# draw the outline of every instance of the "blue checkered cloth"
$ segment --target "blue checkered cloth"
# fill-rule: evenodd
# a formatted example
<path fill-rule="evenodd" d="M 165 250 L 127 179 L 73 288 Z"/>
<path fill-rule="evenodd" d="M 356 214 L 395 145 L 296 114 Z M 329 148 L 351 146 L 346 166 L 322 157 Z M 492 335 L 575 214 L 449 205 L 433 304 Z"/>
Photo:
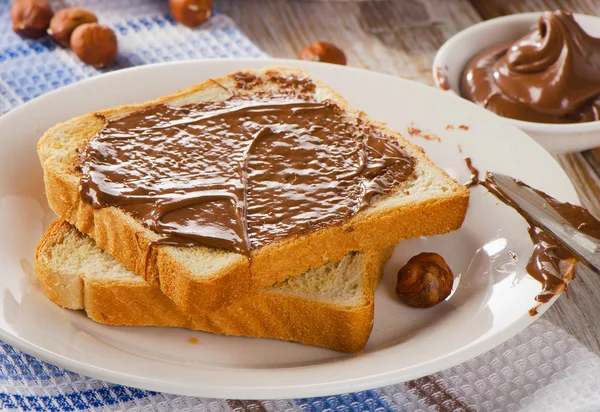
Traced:
<path fill-rule="evenodd" d="M 320 398 L 268 401 L 221 400 L 171 395 L 117 385 L 86 377 L 38 360 L 0 341 L 0 406 L 2 410 L 79 411 L 222 411 L 239 410 L 262 411 L 427 411 L 462 410 L 501 411 L 562 411 L 571 410 L 600 411 L 600 359 L 565 332 L 546 321 L 541 320 L 501 346 L 477 358 L 451 369 L 409 382 L 368 391 Z M 48 39 L 30 41 L 22 39 L 11 31 L 8 0 L 0 0 L 0 114 L 46 92 L 104 72 L 130 66 L 175 60 L 223 57 L 265 57 L 264 53 L 248 40 L 228 17 L 218 13 L 200 29 L 190 30 L 175 23 L 169 13 L 166 0 L 71 0 L 68 5 L 93 9 L 103 23 L 112 27 L 118 35 L 119 54 L 115 62 L 101 70 L 84 65 L 68 50 L 59 47 Z M 66 4 L 57 1 L 53 5 L 57 10 Z"/>
<path fill-rule="evenodd" d="M 104 72 L 126 67 L 168 61 L 205 58 L 250 57 L 267 57 L 236 26 L 228 17 L 218 13 L 200 30 L 190 30 L 176 23 L 170 15 L 167 0 L 106 0 L 102 1 L 74 0 L 69 2 L 69 6 L 77 6 L 92 9 L 98 15 L 101 22 L 112 27 L 118 36 L 119 52 L 116 60 L 106 68 L 99 70 L 80 62 L 72 52 L 59 46 L 49 38 L 38 40 L 25 40 L 13 33 L 9 16 L 10 0 L 0 0 L 0 113 L 5 112 L 33 98 L 52 90 Z M 56 9 L 60 8 L 59 2 L 55 2 Z"/>

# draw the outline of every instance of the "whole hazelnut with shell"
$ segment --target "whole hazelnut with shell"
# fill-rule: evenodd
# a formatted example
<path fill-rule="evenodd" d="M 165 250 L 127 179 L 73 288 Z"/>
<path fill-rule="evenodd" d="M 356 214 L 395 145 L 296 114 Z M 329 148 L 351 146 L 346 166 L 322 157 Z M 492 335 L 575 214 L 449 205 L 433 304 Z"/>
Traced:
<path fill-rule="evenodd" d="M 454 279 L 454 275 L 442 256 L 436 253 L 430 253 L 424 252 L 413 257 L 402 267 L 398 273 L 396 289 L 396 294 L 401 301 L 410 306 L 418 308 L 429 308 L 445 300 L 451 294 Z"/>
<path fill-rule="evenodd" d="M 209 20 L 212 14 L 212 0 L 169 0 L 169 4 L 171 12 L 175 20 L 184 25 L 190 27 L 195 27 Z"/>
<path fill-rule="evenodd" d="M 97 17 L 91 12 L 85 9 L 73 7 L 71 8 L 66 8 L 59 11 L 52 17 L 48 31 L 52 38 L 60 44 L 64 46 L 69 46 L 71 35 L 75 28 L 86 23 L 97 23 L 98 21 Z"/>
<path fill-rule="evenodd" d="M 12 23 L 12 27 L 13 31 L 22 37 L 27 38 L 39 38 L 45 36 L 51 20 L 53 13 L 52 9 L 47 0 L 16 0 L 12 5 L 10 11 L 10 16 Z"/>
<path fill-rule="evenodd" d="M 342 65 L 346 65 L 346 57 L 343 51 L 336 46 L 330 43 L 322 41 L 319 41 L 308 46 L 301 51 L 298 58 L 302 60 L 321 62 Z"/>
<path fill-rule="evenodd" d="M 96 23 L 85 23 L 75 28 L 71 36 L 70 45 L 73 51 L 82 62 L 97 67 L 101 67 L 109 63 L 114 60 L 117 54 L 117 39 L 115 33 L 107 26 Z"/>

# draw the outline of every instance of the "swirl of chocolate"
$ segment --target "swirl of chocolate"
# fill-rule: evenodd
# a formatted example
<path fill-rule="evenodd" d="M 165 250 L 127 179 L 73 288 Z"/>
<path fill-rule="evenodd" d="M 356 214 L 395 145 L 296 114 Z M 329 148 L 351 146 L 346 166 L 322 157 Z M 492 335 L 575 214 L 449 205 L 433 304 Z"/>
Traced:
<path fill-rule="evenodd" d="M 564 11 L 544 12 L 538 21 L 538 29 L 515 42 L 505 42 L 482 51 L 464 69 L 461 81 L 461 92 L 464 97 L 502 116 L 527 121 L 546 123 L 573 123 L 600 120 L 600 39 L 589 36 L 574 20 L 572 13 Z"/>

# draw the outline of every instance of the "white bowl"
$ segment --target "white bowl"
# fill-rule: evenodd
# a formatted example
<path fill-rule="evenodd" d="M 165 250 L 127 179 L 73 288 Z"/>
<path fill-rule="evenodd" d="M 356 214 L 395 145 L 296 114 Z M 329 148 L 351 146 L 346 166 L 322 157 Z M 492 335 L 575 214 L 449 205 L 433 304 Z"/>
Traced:
<path fill-rule="evenodd" d="M 511 15 L 493 19 L 474 25 L 458 33 L 449 39 L 439 50 L 435 57 L 432 70 L 435 82 L 438 87 L 460 95 L 460 79 L 463 69 L 473 56 L 484 49 L 505 41 L 518 39 L 534 29 L 541 14 L 536 12 Z M 538 123 L 506 118 L 511 122 L 531 136 L 547 150 L 553 154 L 580 151 L 600 146 L 600 121 L 569 124 L 558 124 Z M 575 14 L 575 19 L 589 35 L 600 37 L 600 18 L 586 15 Z M 435 73 L 440 72 L 445 76 L 447 88 L 441 84 L 442 78 Z"/>

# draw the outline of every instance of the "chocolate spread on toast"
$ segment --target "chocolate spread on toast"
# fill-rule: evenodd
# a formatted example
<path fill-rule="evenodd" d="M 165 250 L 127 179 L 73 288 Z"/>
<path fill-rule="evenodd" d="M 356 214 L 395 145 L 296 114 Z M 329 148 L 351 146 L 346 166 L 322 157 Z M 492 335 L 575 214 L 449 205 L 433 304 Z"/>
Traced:
<path fill-rule="evenodd" d="M 250 88 L 267 80 L 277 85 L 277 91 L 268 95 L 264 93 L 249 97 L 232 93 L 226 100 L 190 104 L 179 107 L 158 104 L 141 109 L 116 120 L 104 119 L 105 127 L 82 147 L 77 166 L 82 174 L 80 189 L 81 198 L 95 207 L 117 206 L 132 215 L 147 227 L 164 236 L 159 243 L 183 246 L 201 245 L 225 249 L 249 255 L 252 250 L 282 238 L 306 233 L 340 223 L 368 206 L 373 195 L 391 192 L 397 184 L 412 178 L 416 161 L 402 149 L 398 141 L 361 120 L 349 120 L 342 108 L 330 101 L 317 102 L 311 97 L 315 87 L 311 80 L 294 77 L 275 77 L 265 80 L 247 73 L 232 76 L 238 89 Z"/>

